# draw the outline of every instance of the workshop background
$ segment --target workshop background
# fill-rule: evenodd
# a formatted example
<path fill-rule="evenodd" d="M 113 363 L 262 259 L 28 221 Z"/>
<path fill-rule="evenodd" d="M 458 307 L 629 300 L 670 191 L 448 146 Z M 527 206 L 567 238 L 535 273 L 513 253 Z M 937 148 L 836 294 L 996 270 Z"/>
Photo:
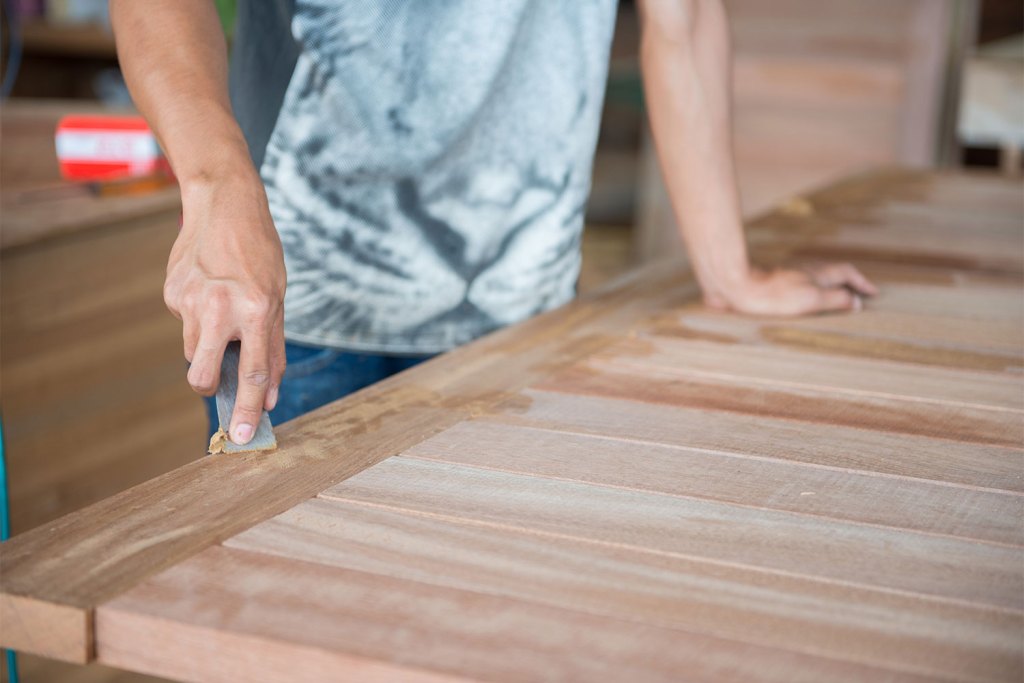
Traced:
<path fill-rule="evenodd" d="M 133 168 L 136 180 L 90 184 L 64 179 L 55 144 L 57 124 L 68 115 L 132 114 L 131 102 L 120 73 L 104 0 L 6 0 L 3 11 L 2 38 L 3 105 L 0 109 L 0 399 L 12 533 L 22 532 L 170 470 L 205 452 L 207 414 L 184 380 L 179 324 L 162 305 L 162 286 L 168 251 L 176 236 L 180 206 L 176 186 L 151 164 Z M 858 171 L 886 165 L 998 167 L 1007 175 L 1020 175 L 1024 129 L 1024 4 L 1015 0 L 726 0 L 733 29 L 735 60 L 735 141 L 744 212 L 749 217 L 781 204 L 796 212 L 806 209 L 801 194 Z M 680 248 L 645 122 L 638 59 L 638 23 L 634 4 L 621 2 L 584 241 L 584 265 L 578 288 L 587 292 L 641 263 L 679 253 Z M 74 667 L 24 656 L 21 680 L 138 681 L 155 679 L 98 667 Z M 220 0 L 217 7 L 230 38 L 235 1 Z"/>

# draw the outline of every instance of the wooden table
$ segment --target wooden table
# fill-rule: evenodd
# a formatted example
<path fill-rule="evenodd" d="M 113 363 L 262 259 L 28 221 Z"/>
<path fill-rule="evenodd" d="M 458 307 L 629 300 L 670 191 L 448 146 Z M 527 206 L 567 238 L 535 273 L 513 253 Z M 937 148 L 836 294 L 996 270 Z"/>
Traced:
<path fill-rule="evenodd" d="M 850 254 L 885 290 L 859 315 L 780 320 L 744 318 L 704 310 L 689 276 L 656 265 L 563 309 L 500 332 L 280 427 L 278 453 L 204 458 L 4 544 L 0 642 L 34 652 L 196 681 L 699 680 L 819 681 L 1020 680 L 1024 653 L 1024 476 L 1024 297 L 1024 197 L 1021 184 L 992 176 L 886 172 L 857 177 L 808 197 L 808 204 L 771 213 L 752 225 L 751 240 L 762 263 Z"/>

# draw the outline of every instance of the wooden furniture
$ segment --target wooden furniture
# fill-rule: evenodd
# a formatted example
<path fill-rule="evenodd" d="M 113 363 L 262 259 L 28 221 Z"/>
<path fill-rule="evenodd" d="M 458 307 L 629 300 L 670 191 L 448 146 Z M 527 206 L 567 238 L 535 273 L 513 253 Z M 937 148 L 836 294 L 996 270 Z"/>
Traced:
<path fill-rule="evenodd" d="M 104 198 L 85 196 L 47 201 L 21 201 L 19 189 L 46 186 L 51 193 L 58 178 L 53 136 L 57 119 L 76 105 L 10 101 L 3 109 L 0 223 L 0 389 L 14 533 L 25 531 L 203 456 L 207 423 L 202 403 L 187 387 L 179 323 L 166 310 L 161 295 L 167 256 L 176 235 L 180 204 L 176 188 L 139 196 Z"/>
<path fill-rule="evenodd" d="M 116 83 L 119 77 L 115 41 L 110 27 L 96 23 L 47 21 L 39 18 L 31 18 L 21 23 L 20 30 L 23 46 L 22 60 L 11 93 L 17 98 L 76 98 L 83 102 L 94 100 L 101 95 L 97 87 L 97 78 L 106 72 L 107 78 Z"/>
<path fill-rule="evenodd" d="M 1000 149 L 1003 172 L 1011 176 L 1019 176 L 1021 172 L 1021 151 L 1024 147 L 1024 33 L 989 44 L 979 49 L 965 64 L 964 84 L 958 133 L 961 141 L 967 146 L 992 147 Z"/>
<path fill-rule="evenodd" d="M 889 171 L 856 177 L 810 196 L 810 212 L 771 212 L 751 226 L 757 258 L 766 264 L 849 254 L 884 290 L 861 314 L 785 320 L 745 318 L 704 310 L 688 274 L 653 265 L 569 306 L 480 340 L 280 427 L 277 453 L 203 458 L 0 546 L 0 644 L 61 658 L 107 664 L 188 681 L 695 680 L 823 681 L 1020 680 L 1024 650 L 1024 392 L 1024 234 L 1021 184 L 995 176 Z"/>
<path fill-rule="evenodd" d="M 116 63 L 117 55 L 113 33 L 111 27 L 96 23 L 57 23 L 35 18 L 23 23 L 20 28 L 25 51 L 32 54 L 105 59 Z"/>
<path fill-rule="evenodd" d="M 793 196 L 854 173 L 882 165 L 930 166 L 949 158 L 953 152 L 960 65 L 973 37 L 978 3 L 970 0 L 775 0 L 725 0 L 734 42 L 734 142 L 744 216 L 756 216 Z M 648 134 L 642 148 L 639 212 L 636 236 L 638 256 L 645 262 L 681 250 L 672 212 Z"/>

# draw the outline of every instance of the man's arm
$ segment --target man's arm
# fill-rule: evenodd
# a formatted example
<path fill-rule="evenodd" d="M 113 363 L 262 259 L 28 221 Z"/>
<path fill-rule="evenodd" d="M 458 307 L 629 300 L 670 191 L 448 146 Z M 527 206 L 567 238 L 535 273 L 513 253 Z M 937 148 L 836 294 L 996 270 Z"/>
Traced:
<path fill-rule="evenodd" d="M 184 223 L 170 254 L 164 293 L 169 310 L 183 321 L 184 355 L 191 364 L 187 380 L 197 392 L 210 396 L 217 388 L 224 350 L 230 339 L 242 340 L 237 402 L 230 426 L 230 438 L 238 444 L 250 441 L 263 408 L 273 408 L 284 369 L 283 306 L 285 271 L 280 241 L 270 216 L 265 193 L 228 100 L 226 45 L 212 0 L 110 0 L 110 8 L 120 62 L 135 103 L 154 129 L 181 184 Z"/>
<path fill-rule="evenodd" d="M 861 295 L 874 295 L 878 290 L 850 264 L 828 264 L 807 272 L 782 270 L 765 273 L 749 266 L 733 159 L 731 134 L 731 52 L 728 24 L 721 0 L 641 0 L 641 62 L 650 121 L 663 175 L 697 277 L 709 305 L 753 314 L 788 315 L 859 308 Z"/>

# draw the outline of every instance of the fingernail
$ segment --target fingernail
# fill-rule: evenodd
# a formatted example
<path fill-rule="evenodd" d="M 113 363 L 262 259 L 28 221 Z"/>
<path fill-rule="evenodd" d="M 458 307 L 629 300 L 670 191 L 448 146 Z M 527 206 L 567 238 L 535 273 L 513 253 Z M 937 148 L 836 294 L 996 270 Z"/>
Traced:
<path fill-rule="evenodd" d="M 232 437 L 233 441 L 238 445 L 243 445 L 249 442 L 253 435 L 253 426 L 243 422 L 235 427 Z"/>
<path fill-rule="evenodd" d="M 278 400 L 279 388 L 276 386 L 272 386 L 268 393 L 267 402 L 267 410 L 273 410 Z"/>

